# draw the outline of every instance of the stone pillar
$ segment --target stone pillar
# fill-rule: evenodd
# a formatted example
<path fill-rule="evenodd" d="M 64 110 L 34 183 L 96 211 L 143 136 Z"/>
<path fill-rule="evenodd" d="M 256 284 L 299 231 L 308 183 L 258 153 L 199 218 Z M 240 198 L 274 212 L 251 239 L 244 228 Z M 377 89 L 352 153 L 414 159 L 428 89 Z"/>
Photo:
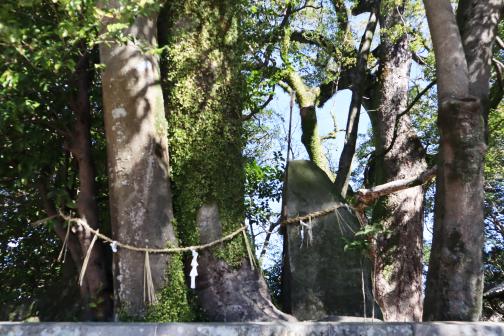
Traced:
<path fill-rule="evenodd" d="M 339 206 L 336 212 L 311 220 L 311 234 L 308 227 L 297 224 L 287 225 L 284 238 L 284 268 L 283 273 L 284 309 L 300 320 L 316 320 L 327 319 L 333 316 L 372 316 L 374 300 L 372 296 L 371 269 L 368 259 L 359 251 L 344 249 L 345 245 L 354 239 L 354 234 L 359 228 L 358 220 L 335 194 L 334 185 L 323 171 L 311 161 L 290 161 L 288 169 L 287 204 L 288 217 L 302 216 L 317 211 Z M 374 310 L 375 317 L 382 317 L 376 304 Z M 304 221 L 309 226 L 309 220 Z"/>

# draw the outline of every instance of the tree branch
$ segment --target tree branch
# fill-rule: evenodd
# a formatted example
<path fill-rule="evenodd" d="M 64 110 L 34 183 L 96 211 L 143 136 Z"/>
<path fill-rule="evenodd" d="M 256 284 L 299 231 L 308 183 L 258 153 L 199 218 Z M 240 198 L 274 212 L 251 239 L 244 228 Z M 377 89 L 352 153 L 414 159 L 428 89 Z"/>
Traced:
<path fill-rule="evenodd" d="M 345 32 L 345 34 L 350 31 L 349 30 L 349 22 L 350 10 L 346 7 L 345 2 L 344 0 L 331 0 L 333 7 L 336 12 L 338 25 L 340 30 Z"/>
<path fill-rule="evenodd" d="M 321 6 L 315 6 L 309 3 L 309 0 L 306 0 L 304 4 L 301 6 L 292 10 L 292 13 L 295 13 L 307 8 L 318 9 L 324 8 Z"/>
<path fill-rule="evenodd" d="M 500 37 L 498 36 L 496 36 L 496 41 L 500 48 L 503 49 L 504 49 L 504 43 Z"/>
<path fill-rule="evenodd" d="M 412 58 L 417 64 L 425 66 L 426 64 L 427 66 L 427 64 L 423 57 L 422 57 L 417 54 L 418 53 L 412 52 Z"/>
<path fill-rule="evenodd" d="M 504 283 L 502 283 L 490 289 L 483 294 L 483 298 L 484 297 L 488 299 L 500 297 L 504 297 Z"/>
<path fill-rule="evenodd" d="M 345 198 L 347 193 L 352 161 L 355 153 L 355 149 L 357 140 L 359 120 L 366 75 L 367 62 L 373 37 L 376 29 L 380 4 L 380 0 L 374 0 L 372 10 L 365 30 L 360 43 L 357 62 L 353 84 L 352 97 L 347 120 L 345 139 L 345 143 L 339 160 L 338 171 L 335 183 L 335 192 Z"/>
<path fill-rule="evenodd" d="M 312 31 L 293 31 L 290 36 L 291 40 L 301 43 L 309 44 L 324 48 L 329 52 L 334 52 L 336 48 L 335 47 L 331 40 L 328 39 L 320 33 Z"/>
<path fill-rule="evenodd" d="M 321 84 L 319 87 L 319 92 L 320 90 L 318 101 L 318 107 L 322 107 L 329 100 L 330 100 L 335 93 L 340 90 L 349 89 L 352 84 L 352 74 L 353 68 L 346 68 L 344 69 L 340 69 L 336 79 L 326 83 Z"/>
<path fill-rule="evenodd" d="M 380 185 L 374 187 L 370 189 L 359 189 L 356 194 L 357 200 L 357 204 L 368 206 L 370 205 L 380 197 L 399 191 L 414 187 L 425 184 L 435 177 L 437 168 L 437 166 L 433 166 L 433 167 L 423 172 L 419 176 L 398 180 L 397 180 Z"/>
<path fill-rule="evenodd" d="M 352 15 L 356 16 L 363 13 L 372 11 L 374 4 L 373 0 L 360 0 L 357 4 L 352 10 Z"/>
<path fill-rule="evenodd" d="M 388 153 L 390 152 L 394 145 L 398 135 L 399 125 L 400 119 L 405 115 L 410 112 L 410 111 L 419 100 L 436 84 L 436 80 L 434 80 L 430 83 L 420 92 L 417 95 L 413 100 L 406 108 L 406 109 L 397 115 L 395 120 L 394 131 L 393 136 L 391 142 L 387 148 L 381 153 L 376 154 L 376 157 L 384 156 Z"/>
<path fill-rule="evenodd" d="M 261 112 L 273 99 L 275 95 L 274 88 L 273 91 L 268 97 L 262 104 L 252 111 L 247 115 L 242 115 L 241 119 L 243 120 L 241 121 L 245 121 L 249 120 L 257 114 Z"/>

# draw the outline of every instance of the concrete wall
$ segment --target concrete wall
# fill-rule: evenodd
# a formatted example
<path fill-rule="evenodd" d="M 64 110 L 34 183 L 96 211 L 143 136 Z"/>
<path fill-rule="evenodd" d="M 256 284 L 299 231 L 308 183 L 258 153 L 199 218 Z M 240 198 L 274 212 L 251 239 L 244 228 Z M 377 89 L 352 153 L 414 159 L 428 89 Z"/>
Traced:
<path fill-rule="evenodd" d="M 463 323 L 457 322 L 435 323 L 352 323 L 330 322 L 268 323 L 22 323 L 0 322 L 0 336 L 7 336 L 103 336 L 197 336 L 209 335 L 226 336 L 250 336 L 254 335 L 269 336 L 405 336 L 504 336 L 504 323 Z"/>

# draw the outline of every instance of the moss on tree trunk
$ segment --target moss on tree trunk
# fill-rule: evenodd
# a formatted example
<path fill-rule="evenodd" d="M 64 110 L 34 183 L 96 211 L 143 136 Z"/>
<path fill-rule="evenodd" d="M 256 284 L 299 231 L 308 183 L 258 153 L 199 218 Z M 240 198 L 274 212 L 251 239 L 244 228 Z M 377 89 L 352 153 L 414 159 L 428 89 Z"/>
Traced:
<path fill-rule="evenodd" d="M 244 99 L 244 78 L 239 67 L 243 50 L 239 27 L 241 4 L 235 1 L 191 0 L 187 1 L 171 1 L 167 3 L 161 28 L 167 51 L 165 92 L 169 135 L 176 228 L 181 243 L 186 246 L 212 241 L 241 227 L 244 222 L 244 163 L 242 152 L 245 143 L 241 115 Z M 200 252 L 196 292 L 201 307 L 208 319 L 216 321 L 270 320 L 284 317 L 271 305 L 265 282 L 257 271 L 251 271 L 242 235 L 216 248 Z"/>

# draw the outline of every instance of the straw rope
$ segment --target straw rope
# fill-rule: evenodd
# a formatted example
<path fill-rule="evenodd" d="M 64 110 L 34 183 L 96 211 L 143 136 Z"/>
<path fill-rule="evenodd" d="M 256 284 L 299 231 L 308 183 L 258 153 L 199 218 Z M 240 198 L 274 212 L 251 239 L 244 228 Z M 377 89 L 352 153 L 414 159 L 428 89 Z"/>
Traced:
<path fill-rule="evenodd" d="M 82 286 L 84 277 L 88 264 L 92 249 L 97 239 L 99 232 L 99 230 L 96 230 L 96 233 L 93 238 L 88 248 L 86 255 L 84 259 L 79 277 L 79 285 Z"/>
<path fill-rule="evenodd" d="M 63 261 L 63 264 L 65 261 L 68 248 L 68 242 L 70 230 L 70 225 L 67 225 L 67 229 L 65 237 L 63 243 L 62 248 L 59 254 L 57 259 L 59 263 L 60 262 Z"/>
<path fill-rule="evenodd" d="M 206 244 L 183 247 L 161 248 L 138 247 L 117 241 L 99 232 L 99 230 L 91 228 L 85 219 L 79 218 L 74 218 L 66 215 L 60 212 L 59 216 L 63 218 L 66 221 L 75 223 L 92 233 L 95 237 L 121 248 L 139 252 L 158 253 L 173 253 L 188 252 L 192 250 L 201 250 L 209 248 L 232 239 L 241 233 L 245 233 L 247 226 L 242 226 L 231 233 L 219 239 Z M 347 208 L 355 211 L 357 210 L 345 204 L 341 204 L 339 205 L 318 211 L 313 212 L 306 215 L 291 217 L 281 221 L 281 225 L 298 224 L 302 221 L 309 220 L 324 216 L 334 212 L 340 208 Z M 50 217 L 34 222 L 39 225 L 55 217 L 54 215 Z"/>
<path fill-rule="evenodd" d="M 60 215 L 63 219 L 67 221 L 76 223 L 84 228 L 84 229 L 89 231 L 102 240 L 111 243 L 115 243 L 117 247 L 119 247 L 133 251 L 155 253 L 172 253 L 187 252 L 193 250 L 201 250 L 209 248 L 219 244 L 226 241 L 230 240 L 239 234 L 246 229 L 246 225 L 241 227 L 235 231 L 219 239 L 206 244 L 185 247 L 163 248 L 157 248 L 139 247 L 119 242 L 114 240 L 94 229 L 90 227 L 86 221 L 80 218 L 73 218 L 60 213 Z"/>
<path fill-rule="evenodd" d="M 280 222 L 282 226 L 283 225 L 294 224 L 298 224 L 302 221 L 309 220 L 327 215 L 334 212 L 336 210 L 340 208 L 344 208 L 351 209 L 355 211 L 357 211 L 356 210 L 345 204 L 341 204 L 334 207 L 332 207 L 318 211 L 313 212 L 306 215 L 299 216 L 293 217 L 288 218 Z"/>
<path fill-rule="evenodd" d="M 155 290 L 153 282 L 150 264 L 149 252 L 145 251 L 144 270 L 144 301 L 150 304 L 153 304 L 157 302 L 157 299 L 155 294 Z"/>

